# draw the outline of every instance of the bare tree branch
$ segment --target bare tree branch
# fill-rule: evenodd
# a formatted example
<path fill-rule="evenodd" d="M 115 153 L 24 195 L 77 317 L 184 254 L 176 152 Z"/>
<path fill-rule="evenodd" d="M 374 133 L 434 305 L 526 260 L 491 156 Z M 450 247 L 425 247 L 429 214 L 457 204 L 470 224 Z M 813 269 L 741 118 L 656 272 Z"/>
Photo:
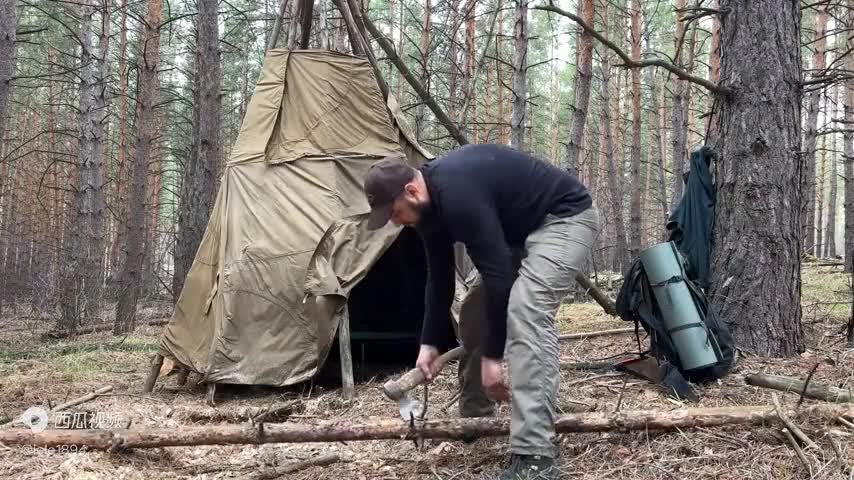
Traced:
<path fill-rule="evenodd" d="M 531 7 L 535 10 L 549 11 L 566 17 L 574 21 L 585 30 L 600 42 L 618 55 L 623 61 L 626 68 L 641 68 L 657 66 L 669 71 L 679 78 L 701 86 L 705 88 L 712 93 L 721 96 L 726 96 L 733 92 L 729 89 L 723 88 L 703 78 L 695 76 L 661 59 L 634 61 L 615 44 L 607 39 L 576 15 L 557 7 L 552 2 L 547 5 Z"/>

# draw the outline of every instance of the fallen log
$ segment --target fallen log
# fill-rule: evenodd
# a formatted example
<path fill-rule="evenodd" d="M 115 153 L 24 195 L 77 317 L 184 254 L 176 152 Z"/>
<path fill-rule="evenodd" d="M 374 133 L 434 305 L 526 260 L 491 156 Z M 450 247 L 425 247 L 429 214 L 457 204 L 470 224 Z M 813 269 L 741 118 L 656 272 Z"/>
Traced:
<path fill-rule="evenodd" d="M 463 418 L 459 419 L 415 421 L 413 427 L 399 419 L 384 419 L 358 423 L 342 420 L 313 423 L 242 425 L 146 429 L 84 430 L 47 430 L 36 432 L 28 429 L 0 430 L 0 444 L 7 446 L 25 446 L 42 447 L 75 446 L 95 450 L 207 445 L 283 443 L 355 441 L 393 439 L 408 440 L 419 438 L 468 439 L 491 436 L 503 436 L 509 434 L 510 418 Z M 778 413 L 772 405 L 680 409 L 668 411 L 645 410 L 610 412 L 587 412 L 560 416 L 555 423 L 556 433 L 586 432 L 667 430 L 730 425 L 746 425 L 779 424 Z M 791 420 L 803 419 L 833 421 L 840 417 L 854 417 L 854 404 L 820 404 L 783 412 Z"/>
<path fill-rule="evenodd" d="M 618 329 L 603 330 L 599 331 L 583 332 L 569 334 L 559 335 L 558 340 L 561 341 L 575 339 L 581 339 L 602 336 L 615 335 L 627 333 L 635 333 L 635 328 L 620 328 Z"/>
<path fill-rule="evenodd" d="M 810 382 L 805 388 L 805 382 L 792 378 L 783 376 L 754 374 L 746 376 L 744 381 L 750 385 L 798 394 L 803 393 L 803 397 L 837 403 L 845 403 L 854 401 L 854 396 L 850 390 Z"/>

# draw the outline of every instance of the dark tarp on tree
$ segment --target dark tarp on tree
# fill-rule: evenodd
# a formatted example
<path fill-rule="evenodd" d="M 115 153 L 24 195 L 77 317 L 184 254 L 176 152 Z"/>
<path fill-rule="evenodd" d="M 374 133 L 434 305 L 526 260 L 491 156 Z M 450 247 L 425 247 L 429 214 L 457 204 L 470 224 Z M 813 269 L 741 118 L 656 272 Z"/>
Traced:
<path fill-rule="evenodd" d="M 715 210 L 716 194 L 710 168 L 712 157 L 709 147 L 701 147 L 692 153 L 686 187 L 684 195 L 676 209 L 672 213 L 665 228 L 670 232 L 669 240 L 674 242 L 689 263 L 686 269 L 689 278 L 701 288 L 706 290 L 709 286 L 711 241 Z"/>

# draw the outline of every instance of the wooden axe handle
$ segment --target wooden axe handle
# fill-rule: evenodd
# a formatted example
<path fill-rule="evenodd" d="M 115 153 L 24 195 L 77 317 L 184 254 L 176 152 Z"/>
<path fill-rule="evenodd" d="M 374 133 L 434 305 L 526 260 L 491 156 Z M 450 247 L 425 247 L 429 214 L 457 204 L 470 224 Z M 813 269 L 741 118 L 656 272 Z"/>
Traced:
<path fill-rule="evenodd" d="M 422 371 L 418 368 L 413 368 L 396 380 L 390 380 L 384 384 L 383 388 L 386 396 L 391 399 L 396 401 L 403 397 L 405 393 L 426 381 Z M 438 372 L 444 367 L 447 362 L 454 360 L 460 357 L 464 347 L 457 347 L 441 355 L 432 363 L 433 369 Z"/>

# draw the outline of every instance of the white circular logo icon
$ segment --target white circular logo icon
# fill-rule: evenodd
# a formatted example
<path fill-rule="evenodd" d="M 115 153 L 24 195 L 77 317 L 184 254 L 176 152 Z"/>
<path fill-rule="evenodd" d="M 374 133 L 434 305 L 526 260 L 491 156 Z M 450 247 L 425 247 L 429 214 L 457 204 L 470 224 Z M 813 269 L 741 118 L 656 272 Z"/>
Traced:
<path fill-rule="evenodd" d="M 46 429 L 48 425 L 48 414 L 46 410 L 40 407 L 30 407 L 20 416 L 24 424 L 30 428 L 33 432 L 40 432 Z"/>

